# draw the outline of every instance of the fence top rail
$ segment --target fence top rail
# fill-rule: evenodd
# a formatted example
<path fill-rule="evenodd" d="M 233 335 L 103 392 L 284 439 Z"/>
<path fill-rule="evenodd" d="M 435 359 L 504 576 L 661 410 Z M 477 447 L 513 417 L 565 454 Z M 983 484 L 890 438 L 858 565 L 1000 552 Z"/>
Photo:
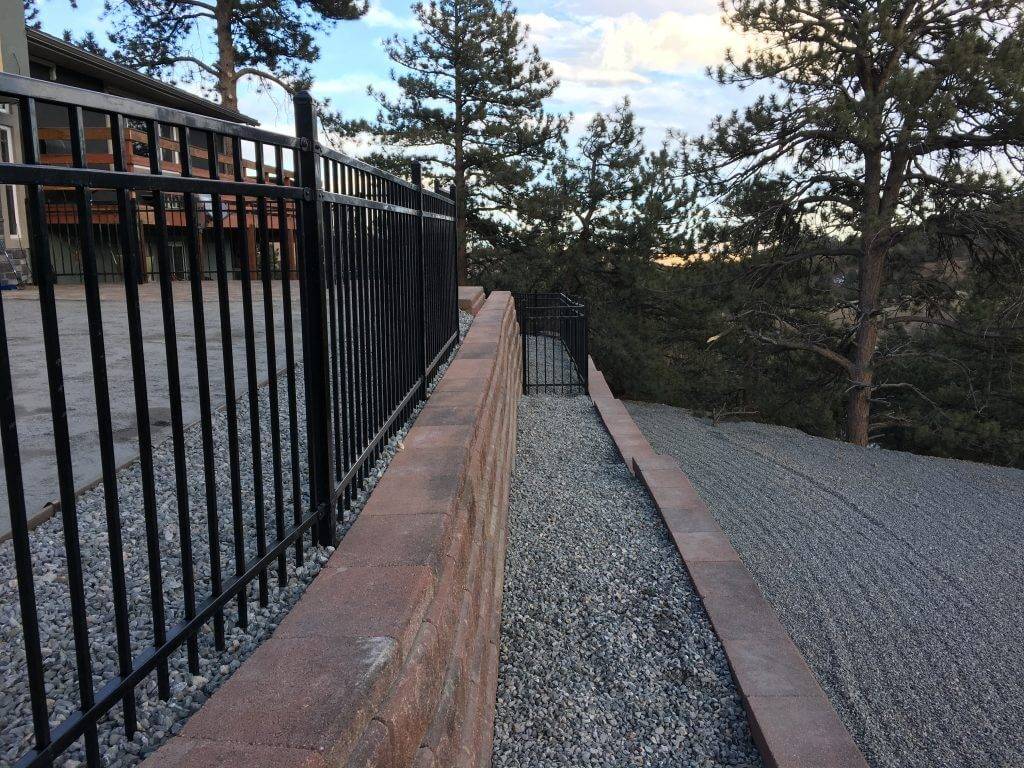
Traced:
<path fill-rule="evenodd" d="M 322 150 L 322 155 L 329 160 L 372 174 L 384 179 L 401 185 L 414 191 L 417 187 L 409 181 L 370 164 L 341 152 L 333 148 L 324 146 Z"/>
<path fill-rule="evenodd" d="M 383 179 L 397 184 L 410 190 L 418 190 L 417 186 L 410 181 L 332 148 L 324 146 L 321 151 L 322 156 L 329 160 L 372 174 Z M 425 197 L 435 199 L 449 205 L 454 202 L 450 196 L 431 190 L 424 186 L 422 190 Z"/>
<path fill-rule="evenodd" d="M 424 188 L 423 192 L 425 196 L 438 200 L 451 206 L 454 202 L 448 195 Z"/>
<path fill-rule="evenodd" d="M 301 146 L 298 138 L 250 126 L 105 93 L 8 73 L 0 73 L 0 96 L 10 96 L 35 99 L 39 101 L 71 107 L 78 106 L 87 110 L 158 122 L 200 130 L 290 149 L 297 149 Z"/>
<path fill-rule="evenodd" d="M 517 291 L 513 293 L 514 298 L 521 298 L 525 300 L 523 304 L 525 308 L 534 309 L 549 309 L 558 308 L 561 306 L 575 308 L 583 308 L 585 304 L 562 292 L 519 292 Z M 535 303 L 538 300 L 561 302 L 560 305 L 556 304 L 539 305 Z"/>

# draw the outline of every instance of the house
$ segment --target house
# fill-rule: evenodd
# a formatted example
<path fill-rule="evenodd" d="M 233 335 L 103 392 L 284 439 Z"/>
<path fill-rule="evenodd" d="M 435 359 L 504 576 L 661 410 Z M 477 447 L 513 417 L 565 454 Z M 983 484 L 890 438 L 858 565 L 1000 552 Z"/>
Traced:
<path fill-rule="evenodd" d="M 176 87 L 154 79 L 36 29 L 25 27 L 23 0 L 0 0 L 0 71 L 108 93 L 233 122 L 257 125 L 253 118 Z M 81 255 L 77 246 L 77 216 L 73 191 L 48 188 L 46 218 L 53 267 L 58 282 L 81 282 Z M 31 281 L 31 253 L 23 195 L 13 185 L 0 185 L 0 279 Z M 99 189 L 94 195 L 93 215 L 98 269 L 102 280 L 117 281 L 123 278 L 116 237 L 117 209 L 112 192 Z M 41 161 L 45 164 L 69 164 L 71 150 L 68 111 L 42 102 L 37 105 Z M 87 164 L 91 167 L 113 168 L 107 116 L 87 110 L 84 114 Z M 0 162 L 22 162 L 17 103 L 5 102 L 0 95 Z M 129 119 L 126 126 L 126 170 L 146 172 L 150 159 L 145 126 Z M 169 199 L 167 219 L 172 266 L 176 274 L 185 272 L 184 212 Z M 141 195 L 135 199 L 144 257 L 143 279 L 155 273 L 154 241 L 146 232 L 154 229 L 150 202 Z M 160 124 L 158 138 L 161 166 L 165 173 L 179 173 L 180 145 L 174 128 Z M 194 136 L 192 154 L 196 175 L 207 175 L 205 136 Z M 204 242 L 204 272 L 212 271 L 212 245 Z M 220 147 L 222 169 L 231 172 L 230 148 Z M 238 223 L 227 217 L 225 227 L 238 230 Z M 251 174 L 253 164 L 247 161 L 245 173 Z M 253 250 L 255 238 L 251 237 L 247 250 Z M 234 237 L 227 247 L 234 248 Z"/>

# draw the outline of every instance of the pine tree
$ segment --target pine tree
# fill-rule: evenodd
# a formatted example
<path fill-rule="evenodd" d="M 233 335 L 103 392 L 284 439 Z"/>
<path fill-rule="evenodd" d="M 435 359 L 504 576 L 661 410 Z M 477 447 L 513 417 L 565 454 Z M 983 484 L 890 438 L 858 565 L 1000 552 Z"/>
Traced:
<path fill-rule="evenodd" d="M 313 37 L 336 21 L 360 18 L 367 10 L 366 0 L 105 0 L 105 13 L 115 24 L 109 36 L 114 48 L 113 59 L 156 77 L 202 83 L 219 96 L 220 103 L 232 109 L 238 109 L 238 85 L 243 79 L 252 78 L 264 89 L 276 84 L 290 93 L 309 86 L 309 66 L 320 54 Z M 216 53 L 213 58 L 205 54 L 211 47 Z"/>
<path fill-rule="evenodd" d="M 494 247 L 483 250 L 478 258 L 486 284 L 523 290 L 563 291 L 587 302 L 594 355 L 614 387 L 635 396 L 657 398 L 666 379 L 663 357 L 658 350 L 662 324 L 671 298 L 665 291 L 665 269 L 660 260 L 689 250 L 692 191 L 679 172 L 679 148 L 669 141 L 652 152 L 644 145 L 644 135 L 627 100 L 610 113 L 594 115 L 576 146 L 559 150 L 546 175 L 515 199 L 514 224 L 502 229 Z"/>
<path fill-rule="evenodd" d="M 744 60 L 732 59 L 715 73 L 720 83 L 755 87 L 762 94 L 750 107 L 715 120 L 707 136 L 695 144 L 691 167 L 718 214 L 716 231 L 710 233 L 706 252 L 749 264 L 747 303 L 732 320 L 771 351 L 816 355 L 844 380 L 847 397 L 846 439 L 863 446 L 870 438 L 872 401 L 908 383 L 879 376 L 879 354 L 889 352 L 884 336 L 899 329 L 947 328 L 952 332 L 990 334 L 994 329 L 973 327 L 958 313 L 957 286 L 962 274 L 998 252 L 1020 259 L 1021 226 L 994 218 L 992 208 L 1020 194 L 1024 139 L 1024 20 L 1018 0 L 961 0 L 943 3 L 883 0 L 856 0 L 839 4 L 822 0 L 731 0 L 725 16 L 752 44 Z"/>
<path fill-rule="evenodd" d="M 391 37 L 385 45 L 388 56 L 399 67 L 390 74 L 400 91 L 394 98 L 370 88 L 380 107 L 374 123 L 335 124 L 334 129 L 346 133 L 369 131 L 384 144 L 425 162 L 431 175 L 454 182 L 457 198 L 458 270 L 461 283 L 467 276 L 467 244 L 477 232 L 488 229 L 488 219 L 507 207 L 508 196 L 531 180 L 549 158 L 564 131 L 564 120 L 545 113 L 543 101 L 553 93 L 558 83 L 536 47 L 526 44 L 526 30 L 519 22 L 516 8 L 506 0 L 441 0 L 412 7 L 421 29 L 409 38 Z"/>

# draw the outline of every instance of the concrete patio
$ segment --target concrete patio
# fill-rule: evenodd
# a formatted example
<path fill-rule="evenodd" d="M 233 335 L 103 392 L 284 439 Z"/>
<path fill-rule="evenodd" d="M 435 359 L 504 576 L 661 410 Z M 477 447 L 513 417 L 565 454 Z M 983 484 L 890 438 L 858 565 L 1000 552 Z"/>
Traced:
<path fill-rule="evenodd" d="M 37 289 L 28 288 L 2 295 L 7 328 L 28 516 L 38 515 L 59 496 L 53 438 L 53 428 Z M 99 440 L 84 290 L 82 286 L 60 285 L 56 290 L 66 402 L 76 489 L 100 478 Z M 116 461 L 120 465 L 138 455 L 136 414 L 124 285 L 108 284 L 100 287 Z M 154 445 L 171 437 L 171 416 L 162 311 L 158 283 L 140 285 L 141 310 L 150 416 Z M 176 281 L 173 285 L 176 342 L 179 356 L 183 420 L 186 425 L 199 419 L 199 388 L 196 364 L 196 337 L 189 283 Z M 216 281 L 203 281 L 203 303 L 212 404 L 217 408 L 225 403 L 225 379 Z M 247 395 L 242 282 L 233 280 L 229 283 L 235 387 L 239 398 Z M 262 285 L 257 280 L 252 283 L 256 369 L 259 382 L 267 378 L 268 364 Z M 275 281 L 273 302 L 277 370 L 286 365 L 281 281 Z M 6 478 L 0 478 L 0 538 L 10 531 Z M 298 283 L 291 283 L 295 349 L 301 348 Z"/>

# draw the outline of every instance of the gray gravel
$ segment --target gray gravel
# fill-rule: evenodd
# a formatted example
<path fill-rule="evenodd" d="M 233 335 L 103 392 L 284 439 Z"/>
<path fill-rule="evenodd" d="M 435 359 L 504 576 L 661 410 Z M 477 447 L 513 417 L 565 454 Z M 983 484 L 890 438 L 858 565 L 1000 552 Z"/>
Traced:
<path fill-rule="evenodd" d="M 677 456 L 783 621 L 873 766 L 1024 766 L 1024 741 L 1019 728 L 1024 719 L 1024 562 L 1021 557 L 1024 522 L 1024 471 L 851 445 L 813 437 L 791 429 L 755 424 L 711 424 L 672 407 L 628 402 L 627 407 L 656 449 Z"/>
<path fill-rule="evenodd" d="M 761 766 L 722 650 L 657 511 L 644 490 L 622 464 L 588 397 L 525 397 L 520 408 L 517 461 L 513 479 L 503 605 L 494 753 L 494 766 Z"/>
<path fill-rule="evenodd" d="M 101 722 L 99 737 L 104 760 L 110 766 L 132 766 L 170 737 L 272 632 L 328 558 L 333 548 L 310 548 L 307 541 L 305 565 L 296 569 L 293 558 L 288 558 L 288 583 L 280 589 L 274 568 L 269 572 L 270 605 L 259 608 L 255 583 L 249 587 L 249 626 L 245 631 L 236 625 L 236 602 L 226 608 L 227 650 L 216 652 L 210 628 L 199 636 L 200 675 L 189 674 L 183 649 L 172 655 L 170 665 L 172 697 L 167 703 L 158 699 L 154 673 L 137 689 L 139 732 L 129 742 L 121 724 L 120 706 Z M 52 726 L 61 723 L 78 705 L 62 523 L 59 516 L 37 527 L 30 536 Z M 31 744 L 31 719 L 12 544 L 0 544 L 0 723 L 0 765 L 11 765 Z M 117 666 L 103 492 L 102 485 L 84 494 L 77 502 L 88 608 L 95 689 L 116 675 Z M 153 639 L 139 466 L 134 462 L 118 474 L 133 651 L 137 653 Z M 183 597 L 172 449 L 169 441 L 154 448 L 164 590 L 168 626 L 183 618 Z M 197 602 L 210 595 L 209 543 L 200 428 L 195 424 L 185 431 Z M 234 572 L 226 419 L 223 411 L 215 413 L 214 430 L 222 565 L 226 578 Z M 256 551 L 248 403 L 245 397 L 239 403 L 238 415 L 247 556 L 252 558 Z M 261 440 L 269 547 L 275 539 L 273 518 L 275 498 L 272 475 L 268 388 L 260 389 Z M 417 410 L 387 447 L 341 527 L 343 534 L 351 525 L 421 408 Z M 289 436 L 287 429 L 282 430 L 285 509 L 290 520 L 292 493 L 289 466 Z M 81 739 L 56 764 L 76 767 L 85 758 Z M 297 372 L 299 425 L 305 422 L 301 367 Z M 299 428 L 300 470 L 305 475 L 305 430 Z M 460 312 L 460 326 L 463 336 L 473 318 Z M 287 412 L 283 377 L 280 393 L 282 419 Z M 309 501 L 302 487 L 303 505 Z"/>
<path fill-rule="evenodd" d="M 584 394 L 579 375 L 564 343 L 559 338 L 537 334 L 529 334 L 522 339 L 526 347 L 527 356 L 526 360 L 527 382 L 532 386 L 529 391 L 533 394 L 576 395 Z"/>

